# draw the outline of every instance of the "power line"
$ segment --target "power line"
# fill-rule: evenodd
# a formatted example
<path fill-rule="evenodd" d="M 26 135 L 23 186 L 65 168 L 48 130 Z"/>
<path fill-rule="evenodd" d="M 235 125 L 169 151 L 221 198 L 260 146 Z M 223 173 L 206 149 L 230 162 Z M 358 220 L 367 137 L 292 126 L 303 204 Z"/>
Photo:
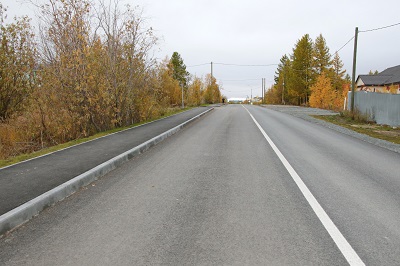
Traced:
<path fill-rule="evenodd" d="M 245 90 L 243 90 L 237 91 L 227 90 L 223 88 L 219 88 L 222 90 L 226 92 L 237 93 L 245 93 L 250 92 L 248 91 L 252 89 Z"/>
<path fill-rule="evenodd" d="M 188 66 L 186 67 L 196 67 L 201 66 L 208 65 L 211 63 L 202 63 L 204 64 L 200 64 Z"/>
<path fill-rule="evenodd" d="M 238 82 L 243 81 L 258 81 L 261 79 L 259 78 L 257 79 L 238 79 L 234 80 L 222 79 L 218 79 L 221 81 Z"/>
<path fill-rule="evenodd" d="M 380 30 L 392 27 L 399 25 L 400 25 L 400 21 L 399 23 L 397 23 L 390 25 L 377 28 L 373 29 L 366 30 L 360 31 L 358 32 L 364 32 L 362 33 L 367 32 L 368 32 Z"/>
<path fill-rule="evenodd" d="M 399 25 L 400 25 L 400 21 L 399 23 L 397 23 L 390 25 L 386 26 L 373 29 L 366 30 L 360 31 L 359 30 L 360 34 L 362 31 L 362 33 L 375 31 L 384 29 L 392 27 Z M 349 41 L 351 41 L 355 38 L 354 36 L 350 38 L 343 46 L 339 48 L 336 52 L 337 53 L 341 50 L 349 43 L 351 42 Z"/>
<path fill-rule="evenodd" d="M 245 64 L 241 64 L 223 63 L 214 63 L 213 61 L 213 64 L 218 65 L 231 66 L 248 67 L 260 67 L 275 66 L 279 64 L 276 64 Z M 195 67 L 207 65 L 209 65 L 212 63 L 202 63 L 204 64 L 199 64 L 187 66 L 188 67 Z"/>
<path fill-rule="evenodd" d="M 215 63 L 213 64 L 219 65 L 232 66 L 249 67 L 260 67 L 275 66 L 279 64 L 259 64 L 261 65 L 255 64 L 240 64 L 224 63 Z"/>
<path fill-rule="evenodd" d="M 350 43 L 350 40 L 351 42 L 354 38 L 354 36 L 352 37 L 340 48 L 335 52 L 337 53 L 342 49 L 349 43 Z"/>

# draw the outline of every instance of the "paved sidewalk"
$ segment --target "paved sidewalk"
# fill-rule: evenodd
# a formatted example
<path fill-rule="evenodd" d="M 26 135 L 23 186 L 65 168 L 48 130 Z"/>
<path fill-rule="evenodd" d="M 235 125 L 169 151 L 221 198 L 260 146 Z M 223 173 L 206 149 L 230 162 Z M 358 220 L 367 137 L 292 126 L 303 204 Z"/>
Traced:
<path fill-rule="evenodd" d="M 41 157 L 5 168 L 0 169 L 0 215 L 5 213 L 52 189 L 108 160 L 133 148 L 190 119 L 212 107 L 200 107 L 163 119 L 137 127 L 101 138 L 88 142 L 60 151 Z"/>

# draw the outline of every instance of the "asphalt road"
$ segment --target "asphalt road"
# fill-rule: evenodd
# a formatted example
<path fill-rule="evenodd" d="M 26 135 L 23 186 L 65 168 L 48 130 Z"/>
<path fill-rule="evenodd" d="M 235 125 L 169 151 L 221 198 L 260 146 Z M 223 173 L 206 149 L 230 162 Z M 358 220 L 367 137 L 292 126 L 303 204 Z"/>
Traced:
<path fill-rule="evenodd" d="M 168 139 L 55 206 L 47 209 L 31 221 L 0 240 L 0 265 L 347 265 L 347 259 L 300 190 L 285 166 L 268 143 L 246 109 L 238 104 L 218 108 Z M 368 265 L 400 265 L 400 154 L 384 149 L 289 115 L 259 107 L 245 106 L 294 169 L 361 260 Z"/>
<path fill-rule="evenodd" d="M 185 112 L 123 131 L 113 134 L 63 150 L 4 168 L 0 168 L 0 215 L 1 215 L 60 185 L 106 161 L 131 149 L 176 126 L 192 118 L 210 108 L 211 107 L 202 107 L 189 110 Z"/>

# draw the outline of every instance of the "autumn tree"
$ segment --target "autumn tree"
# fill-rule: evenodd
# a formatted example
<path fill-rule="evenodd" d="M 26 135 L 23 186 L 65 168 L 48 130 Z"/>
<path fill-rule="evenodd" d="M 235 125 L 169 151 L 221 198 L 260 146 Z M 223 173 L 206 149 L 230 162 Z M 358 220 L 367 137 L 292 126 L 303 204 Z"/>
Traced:
<path fill-rule="evenodd" d="M 206 88 L 204 92 L 204 99 L 205 103 L 211 104 L 214 103 L 220 103 L 221 101 L 221 97 L 220 86 L 216 83 L 216 79 L 209 74 L 206 77 L 205 81 L 206 85 Z"/>
<path fill-rule="evenodd" d="M 319 98 L 323 99 L 325 105 L 329 98 L 333 99 L 329 108 L 339 109 L 342 105 L 348 89 L 349 81 L 349 76 L 345 74 L 342 62 L 337 52 L 332 58 L 325 40 L 321 33 L 313 43 L 311 39 L 307 34 L 297 41 L 293 50 L 293 54 L 288 58 L 285 54 L 281 59 L 274 77 L 275 83 L 273 87 L 267 92 L 267 102 L 277 104 L 294 104 L 298 105 L 303 104 L 307 105 L 308 99 L 312 92 L 313 96 L 314 107 Z M 318 78 L 320 83 L 327 79 L 330 81 L 334 96 L 326 91 L 321 94 L 322 86 L 313 86 Z M 310 88 L 313 87 L 313 92 Z"/>
<path fill-rule="evenodd" d="M 181 102 L 181 89 L 178 80 L 174 79 L 173 74 L 173 70 L 170 66 L 169 60 L 165 59 L 159 66 L 158 75 L 158 90 L 163 96 L 164 101 L 166 101 L 168 105 L 173 106 L 179 106 Z"/>
<path fill-rule="evenodd" d="M 322 74 L 318 76 L 316 81 L 314 85 L 311 87 L 310 106 L 313 107 L 327 109 L 331 109 L 335 96 L 334 91 L 332 88 L 330 79 L 326 73 L 322 73 Z"/>
<path fill-rule="evenodd" d="M 279 89 L 277 84 L 276 84 L 272 86 L 266 91 L 265 97 L 267 105 L 268 104 L 281 104 L 282 102 L 282 97 L 281 90 Z"/>
<path fill-rule="evenodd" d="M 37 47 L 34 38 L 33 30 L 27 17 L 14 18 L 11 23 L 5 23 L 6 11 L 0 3 L 0 106 L 0 160 L 24 152 L 30 152 L 36 148 L 35 143 L 35 135 L 31 133 L 35 126 L 28 118 L 23 116 L 26 113 L 31 113 L 32 101 L 32 95 L 35 91 L 37 85 L 36 72 Z"/>
<path fill-rule="evenodd" d="M 15 114 L 23 110 L 26 106 L 35 85 L 36 49 L 36 44 L 34 41 L 34 35 L 30 25 L 30 21 L 27 17 L 15 18 L 13 22 L 9 24 L 5 24 L 3 15 L 4 9 L 0 3 L 0 70 L 0 121 L 4 121 L 10 118 Z"/>
<path fill-rule="evenodd" d="M 157 63 L 151 52 L 157 44 L 158 39 L 155 35 L 152 27 L 147 26 L 146 21 L 142 14 L 142 11 L 137 7 L 133 8 L 127 4 L 123 19 L 123 28 L 124 34 L 122 38 L 123 48 L 123 53 L 122 58 L 127 64 L 125 69 L 126 77 L 121 81 L 121 85 L 126 83 L 126 91 L 123 97 L 124 101 L 122 109 L 122 119 L 126 125 L 143 120 L 143 112 L 148 116 L 154 111 L 149 109 L 145 102 L 151 102 L 151 105 L 154 105 L 155 95 L 155 90 L 150 81 L 154 75 L 152 73 L 152 69 Z"/>
<path fill-rule="evenodd" d="M 39 24 L 40 45 L 35 44 L 28 18 L 17 19 L 13 24 L 5 25 L 1 19 L 0 32 L 1 37 L 0 62 L 2 69 L 0 76 L 0 157 L 2 158 L 22 152 L 36 150 L 48 146 L 91 135 L 97 132 L 154 118 L 164 114 L 172 108 L 176 108 L 181 102 L 181 87 L 187 89 L 187 100 L 194 106 L 205 102 L 205 84 L 209 84 L 207 94 L 208 102 L 219 102 L 221 97 L 219 87 L 214 80 L 209 83 L 197 78 L 190 84 L 189 75 L 178 53 L 171 58 L 158 64 L 153 52 L 158 40 L 139 8 L 127 5 L 124 9 L 120 9 L 118 0 L 109 2 L 105 0 L 94 1 L 88 0 L 50 0 L 39 6 Z M 29 143 L 30 147 L 17 148 L 15 143 Z M 37 2 L 28 0 L 32 5 Z"/>
<path fill-rule="evenodd" d="M 107 80 L 109 94 L 112 107 L 112 122 L 114 126 L 122 126 L 122 111 L 123 91 L 126 90 L 126 86 L 120 86 L 125 83 L 121 82 L 127 77 L 123 75 L 126 69 L 126 63 L 123 59 L 123 45 L 122 40 L 124 33 L 124 26 L 121 22 L 122 12 L 118 9 L 118 0 L 109 6 L 103 1 L 101 1 L 96 11 L 96 15 L 98 20 L 99 30 L 103 31 L 102 45 L 104 46 L 105 58 L 100 59 L 106 67 L 105 72 L 105 76 Z"/>
<path fill-rule="evenodd" d="M 46 128 L 61 128 L 52 135 L 63 136 L 61 141 L 72 139 L 108 129 L 141 121 L 154 114 L 155 98 L 154 89 L 150 83 L 151 70 L 154 60 L 149 56 L 149 52 L 157 42 L 150 27 L 146 27 L 140 12 L 128 5 L 123 13 L 119 11 L 118 1 L 111 6 L 101 3 L 94 14 L 95 5 L 87 0 L 51 0 L 50 4 L 42 6 L 43 20 L 42 30 L 43 56 L 42 73 L 43 87 L 43 95 L 49 95 L 45 98 L 44 107 L 57 106 L 56 110 L 46 110 L 43 124 L 50 123 Z"/>
<path fill-rule="evenodd" d="M 197 77 L 195 77 L 191 83 L 188 88 L 188 92 L 187 99 L 188 105 L 193 106 L 198 106 L 201 104 L 202 104 L 203 91 L 203 87 L 204 85 L 201 79 Z"/>
<path fill-rule="evenodd" d="M 335 110 L 340 110 L 343 108 L 344 98 L 346 95 L 349 87 L 347 83 L 342 83 L 340 88 L 336 88 L 331 84 L 334 84 L 330 78 L 328 73 L 325 72 L 318 76 L 316 81 L 311 88 L 310 105 L 312 107 Z"/>
<path fill-rule="evenodd" d="M 50 95 L 45 103 L 49 108 L 56 107 L 55 111 L 48 111 L 47 114 L 53 114 L 53 117 L 48 117 L 43 123 L 51 123 L 45 128 L 53 130 L 57 129 L 61 130 L 63 137 L 61 141 L 71 140 L 81 136 L 87 136 L 95 132 L 96 128 L 92 112 L 92 104 L 97 104 L 92 98 L 98 88 L 89 85 L 92 70 L 89 66 L 90 62 L 91 47 L 90 30 L 90 2 L 85 0 L 50 0 L 48 4 L 42 6 L 43 23 L 41 26 L 43 52 L 42 61 L 42 67 L 41 72 L 43 85 L 40 87 L 44 94 L 49 93 Z M 60 134 L 54 131 L 50 134 Z"/>

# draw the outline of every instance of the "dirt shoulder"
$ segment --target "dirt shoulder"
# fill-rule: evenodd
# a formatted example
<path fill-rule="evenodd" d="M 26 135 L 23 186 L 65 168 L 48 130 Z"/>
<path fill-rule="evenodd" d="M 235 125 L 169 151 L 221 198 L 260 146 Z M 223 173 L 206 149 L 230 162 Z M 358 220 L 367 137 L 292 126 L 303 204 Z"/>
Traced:
<path fill-rule="evenodd" d="M 300 118 L 329 128 L 345 134 L 395 152 L 400 153 L 400 127 L 396 128 L 364 122 L 357 122 L 348 117 L 341 115 L 337 112 L 315 108 L 301 107 L 295 106 L 265 105 L 262 106 L 262 107 L 292 115 Z"/>

